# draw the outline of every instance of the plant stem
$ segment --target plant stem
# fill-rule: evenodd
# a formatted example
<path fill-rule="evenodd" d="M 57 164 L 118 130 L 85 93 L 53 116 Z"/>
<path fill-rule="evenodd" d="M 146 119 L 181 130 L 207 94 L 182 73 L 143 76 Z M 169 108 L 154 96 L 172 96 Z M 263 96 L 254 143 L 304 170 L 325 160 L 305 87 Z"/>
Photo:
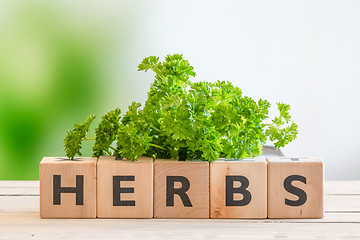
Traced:
<path fill-rule="evenodd" d="M 95 139 L 95 135 L 90 131 L 92 130 L 89 131 L 93 138 Z"/>
<path fill-rule="evenodd" d="M 276 124 L 272 123 L 267 123 L 269 124 L 264 123 L 265 126 L 276 126 Z"/>
<path fill-rule="evenodd" d="M 97 140 L 94 138 L 85 138 L 87 139 L 83 139 L 84 141 Z"/>
<path fill-rule="evenodd" d="M 158 145 L 150 143 L 150 146 L 152 146 L 163 150 L 167 150 L 166 149 Z"/>
<path fill-rule="evenodd" d="M 161 74 L 159 69 L 156 67 L 154 68 L 150 68 L 164 81 L 166 81 L 166 77 Z"/>
<path fill-rule="evenodd" d="M 151 125 L 153 129 L 154 129 L 159 132 L 161 131 L 156 127 L 153 125 Z"/>

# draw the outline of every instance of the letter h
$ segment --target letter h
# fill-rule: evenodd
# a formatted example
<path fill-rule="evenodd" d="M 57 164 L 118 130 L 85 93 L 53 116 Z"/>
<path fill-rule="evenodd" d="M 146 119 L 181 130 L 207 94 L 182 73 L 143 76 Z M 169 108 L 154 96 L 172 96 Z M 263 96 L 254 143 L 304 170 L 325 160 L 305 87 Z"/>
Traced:
<path fill-rule="evenodd" d="M 61 193 L 76 193 L 76 205 L 83 205 L 83 197 L 84 191 L 83 187 L 84 185 L 84 176 L 82 175 L 76 175 L 76 187 L 61 187 L 61 175 L 53 175 L 53 205 L 60 205 L 61 203 Z"/>

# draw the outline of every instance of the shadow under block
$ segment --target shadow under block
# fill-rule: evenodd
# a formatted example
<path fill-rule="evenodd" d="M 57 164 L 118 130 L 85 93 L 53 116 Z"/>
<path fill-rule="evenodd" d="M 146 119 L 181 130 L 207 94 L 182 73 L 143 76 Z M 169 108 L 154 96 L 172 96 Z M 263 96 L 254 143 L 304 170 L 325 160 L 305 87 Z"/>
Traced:
<path fill-rule="evenodd" d="M 322 218 L 324 214 L 323 199 L 323 164 L 320 159 L 312 158 L 268 158 L 268 218 Z"/>
<path fill-rule="evenodd" d="M 139 157 L 137 161 L 133 162 L 129 160 L 119 160 L 114 157 L 108 156 L 103 156 L 99 158 L 97 165 L 97 218 L 153 218 L 153 158 Z"/>
<path fill-rule="evenodd" d="M 209 163 L 202 161 L 181 161 L 156 159 L 154 163 L 154 218 L 209 218 Z"/>
<path fill-rule="evenodd" d="M 261 158 L 250 158 L 243 160 L 228 160 L 218 161 L 210 163 L 210 214 L 211 218 L 267 218 L 267 165 L 265 159 Z"/>
<path fill-rule="evenodd" d="M 97 158 L 75 158 L 73 161 L 66 158 L 56 158 L 44 157 L 40 163 L 40 216 L 43 218 L 96 218 L 96 166 Z"/>

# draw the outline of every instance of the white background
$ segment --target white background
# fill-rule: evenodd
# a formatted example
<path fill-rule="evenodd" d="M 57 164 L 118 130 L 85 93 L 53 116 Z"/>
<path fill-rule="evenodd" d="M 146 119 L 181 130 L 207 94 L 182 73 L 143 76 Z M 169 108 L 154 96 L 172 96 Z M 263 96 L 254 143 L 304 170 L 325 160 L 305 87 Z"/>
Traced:
<path fill-rule="evenodd" d="M 222 80 L 230 81 L 241 88 L 244 94 L 257 99 L 261 98 L 268 99 L 274 108 L 277 101 L 285 102 L 291 105 L 291 115 L 299 127 L 298 139 L 282 149 L 286 156 L 317 156 L 322 158 L 325 164 L 325 176 L 327 180 L 340 179 L 360 179 L 360 155 L 359 138 L 360 98 L 358 93 L 360 85 L 360 1 L 208 1 L 204 2 L 190 1 L 154 1 L 125 5 L 131 10 L 126 17 L 136 23 L 127 36 L 129 56 L 125 63 L 128 68 L 128 80 L 132 84 L 120 91 L 137 93 L 132 99 L 117 97 L 124 107 L 134 100 L 142 102 L 146 100 L 146 93 L 153 76 L 149 73 L 138 73 L 135 68 L 142 58 L 149 55 L 157 55 L 163 58 L 167 53 L 183 53 L 194 67 L 198 75 L 195 79 L 211 81 Z"/>

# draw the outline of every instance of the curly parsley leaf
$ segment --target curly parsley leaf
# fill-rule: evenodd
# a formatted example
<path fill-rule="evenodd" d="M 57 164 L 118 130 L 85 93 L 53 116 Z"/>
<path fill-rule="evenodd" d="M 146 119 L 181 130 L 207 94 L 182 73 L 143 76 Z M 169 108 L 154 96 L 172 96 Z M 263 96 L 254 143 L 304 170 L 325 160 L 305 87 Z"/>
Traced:
<path fill-rule="evenodd" d="M 277 148 L 283 147 L 287 144 L 295 139 L 296 139 L 298 132 L 297 128 L 299 127 L 293 122 L 292 121 L 290 125 L 291 118 L 289 114 L 290 106 L 286 104 L 282 103 L 277 103 L 279 111 L 280 111 L 280 115 L 272 120 L 272 124 L 268 124 L 268 129 L 266 130 L 266 134 L 269 138 L 270 140 L 274 142 L 274 146 Z"/>
<path fill-rule="evenodd" d="M 152 138 L 148 136 L 148 133 L 139 131 L 139 130 L 133 122 L 125 126 L 121 126 L 118 134 L 118 138 L 116 151 L 116 155 L 125 158 L 135 161 L 138 157 L 143 155 L 150 146 Z"/>
<path fill-rule="evenodd" d="M 96 136 L 95 141 L 93 148 L 93 156 L 98 157 L 102 155 L 112 155 L 112 151 L 110 149 L 114 150 L 114 148 L 110 145 L 116 140 L 117 134 L 119 130 L 120 124 L 120 118 L 121 110 L 117 108 L 105 114 L 99 124 L 95 131 Z"/>
<path fill-rule="evenodd" d="M 82 141 L 86 140 L 90 140 L 91 139 L 87 139 L 87 134 L 90 130 L 90 126 L 92 122 L 96 117 L 92 115 L 91 115 L 89 116 L 88 116 L 85 123 L 81 124 L 78 123 L 74 125 L 74 129 L 72 130 L 68 130 L 66 136 L 64 140 L 64 147 L 66 152 L 66 156 L 70 159 L 72 160 L 76 154 L 77 154 L 82 157 L 82 153 L 80 151 L 82 147 Z"/>

